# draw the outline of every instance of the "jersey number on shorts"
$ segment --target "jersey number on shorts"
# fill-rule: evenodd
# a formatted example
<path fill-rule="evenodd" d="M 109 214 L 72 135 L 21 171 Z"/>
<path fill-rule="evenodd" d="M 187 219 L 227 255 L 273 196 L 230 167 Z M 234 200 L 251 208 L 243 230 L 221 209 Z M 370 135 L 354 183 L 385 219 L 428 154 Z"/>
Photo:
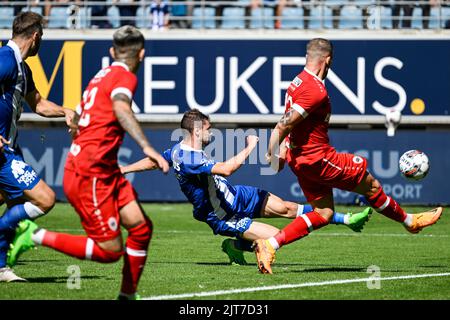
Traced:
<path fill-rule="evenodd" d="M 86 90 L 83 95 L 83 109 L 78 125 L 84 127 L 88 126 L 90 122 L 90 114 L 86 111 L 90 109 L 94 104 L 95 98 L 98 91 L 98 87 L 95 87 L 88 91 Z"/>

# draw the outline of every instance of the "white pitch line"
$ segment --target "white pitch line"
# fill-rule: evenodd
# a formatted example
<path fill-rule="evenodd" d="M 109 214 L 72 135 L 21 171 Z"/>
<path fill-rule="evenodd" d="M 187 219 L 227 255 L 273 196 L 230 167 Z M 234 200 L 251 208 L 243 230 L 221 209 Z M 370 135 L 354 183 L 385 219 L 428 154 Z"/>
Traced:
<path fill-rule="evenodd" d="M 381 278 L 370 277 L 368 278 L 348 279 L 342 280 L 336 280 L 320 282 L 314 282 L 294 284 L 280 285 L 236 289 L 212 291 L 206 292 L 191 293 L 172 295 L 162 295 L 143 298 L 143 300 L 161 300 L 178 299 L 198 297 L 216 296 L 220 295 L 235 294 L 250 292 L 265 291 L 297 288 L 306 287 L 311 287 L 331 285 L 352 283 L 365 282 L 377 280 L 383 281 L 392 280 L 397 280 L 412 279 L 434 277 L 441 277 L 450 276 L 450 273 L 438 273 L 436 274 L 425 274 L 413 275 L 397 276 Z"/>

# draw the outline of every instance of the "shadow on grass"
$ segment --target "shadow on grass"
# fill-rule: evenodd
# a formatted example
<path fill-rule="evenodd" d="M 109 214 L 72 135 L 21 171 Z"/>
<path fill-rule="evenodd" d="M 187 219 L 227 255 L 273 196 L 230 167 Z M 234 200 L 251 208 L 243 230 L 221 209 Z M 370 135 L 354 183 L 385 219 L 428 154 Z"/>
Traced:
<path fill-rule="evenodd" d="M 29 283 L 66 283 L 68 278 L 67 276 L 59 276 L 57 277 L 28 277 L 26 278 Z M 105 280 L 105 277 L 97 276 L 85 276 L 81 277 L 81 280 L 96 280 L 101 279 Z M 112 277 L 111 280 L 113 280 Z"/>

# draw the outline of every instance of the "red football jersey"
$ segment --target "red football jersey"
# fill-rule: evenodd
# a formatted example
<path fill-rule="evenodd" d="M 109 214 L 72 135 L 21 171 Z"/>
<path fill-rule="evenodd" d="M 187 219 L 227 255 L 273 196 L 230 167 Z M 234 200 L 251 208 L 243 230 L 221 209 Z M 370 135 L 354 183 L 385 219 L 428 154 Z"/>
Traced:
<path fill-rule="evenodd" d="M 79 131 L 72 144 L 66 162 L 66 169 L 75 171 L 81 175 L 101 177 L 107 177 L 118 172 L 119 170 L 117 159 L 119 149 L 123 141 L 125 132 L 118 121 L 113 110 L 112 103 L 112 97 L 119 92 L 127 95 L 131 100 L 137 85 L 137 78 L 133 73 L 129 71 L 126 65 L 115 61 L 112 65 L 99 71 L 89 83 L 83 94 L 83 99 L 80 105 L 80 110 L 76 110 L 80 114 L 79 125 Z"/>
<path fill-rule="evenodd" d="M 313 163 L 318 160 L 322 159 L 324 153 L 330 148 L 328 134 L 328 125 L 331 112 L 331 107 L 329 97 L 323 81 L 318 77 L 305 68 L 291 83 L 286 93 L 285 106 L 285 112 L 292 108 L 301 114 L 304 119 L 293 129 L 287 138 L 289 144 L 288 161 L 303 162 Z"/>

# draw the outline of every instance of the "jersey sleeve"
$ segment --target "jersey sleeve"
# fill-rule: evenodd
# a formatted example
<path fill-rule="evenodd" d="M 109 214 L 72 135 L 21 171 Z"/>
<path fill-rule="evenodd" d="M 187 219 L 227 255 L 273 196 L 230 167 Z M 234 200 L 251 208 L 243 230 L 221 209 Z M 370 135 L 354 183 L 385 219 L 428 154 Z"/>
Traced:
<path fill-rule="evenodd" d="M 111 93 L 110 97 L 112 98 L 117 94 L 125 94 L 131 101 L 136 90 L 137 84 L 137 78 L 133 73 L 129 72 L 122 72 L 124 73 L 117 74 L 117 75 L 113 84 L 111 88 Z"/>
<path fill-rule="evenodd" d="M 173 162 L 171 157 L 171 153 L 172 149 L 168 149 L 166 150 L 161 154 L 164 159 L 168 162 L 170 166 L 173 166 Z"/>
<path fill-rule="evenodd" d="M 292 103 L 291 108 L 292 108 L 301 114 L 304 119 L 318 107 L 320 106 L 324 98 L 326 98 L 326 92 L 322 92 L 316 88 L 312 86 L 304 85 L 300 85 L 296 93 Z"/>

